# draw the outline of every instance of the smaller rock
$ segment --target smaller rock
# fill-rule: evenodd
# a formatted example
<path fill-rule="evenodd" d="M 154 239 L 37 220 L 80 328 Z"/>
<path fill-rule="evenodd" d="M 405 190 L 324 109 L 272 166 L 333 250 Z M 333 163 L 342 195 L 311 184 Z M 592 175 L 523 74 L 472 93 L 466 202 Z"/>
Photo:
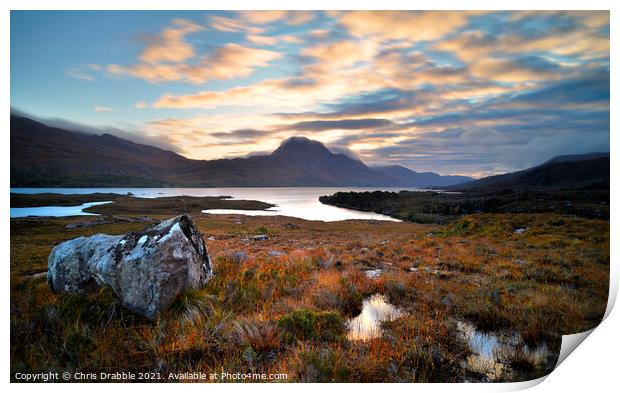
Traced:
<path fill-rule="evenodd" d="M 267 240 L 270 238 L 266 235 L 262 234 L 261 235 L 257 235 L 253 236 L 253 240 L 258 241 L 262 241 Z"/>
<path fill-rule="evenodd" d="M 517 227 L 519 228 L 515 228 L 513 232 L 516 234 L 521 234 L 528 230 L 530 228 L 524 227 Z"/>
<path fill-rule="evenodd" d="M 232 256 L 233 261 L 238 264 L 246 262 L 249 258 L 247 254 L 246 253 L 241 251 L 236 251 L 238 252 L 234 252 Z"/>
<path fill-rule="evenodd" d="M 335 256 L 331 255 L 327 258 L 323 257 L 319 257 L 317 261 L 317 265 L 321 268 L 328 268 L 334 264 L 334 257 Z"/>
<path fill-rule="evenodd" d="M 46 270 L 45 272 L 40 272 L 26 275 L 25 277 L 32 279 L 46 278 L 48 274 Z"/>
<path fill-rule="evenodd" d="M 498 270 L 498 275 L 502 277 L 509 275 L 510 271 L 508 269 L 504 268 Z"/>
<path fill-rule="evenodd" d="M 529 263 L 528 261 L 522 260 L 515 260 L 514 263 L 520 265 L 528 265 Z"/>
<path fill-rule="evenodd" d="M 215 239 L 215 237 L 213 236 L 211 236 L 206 239 L 210 241 L 216 240 Z"/>
<path fill-rule="evenodd" d="M 380 276 L 382 274 L 383 270 L 381 269 L 369 269 L 371 270 L 366 270 L 365 273 L 368 278 L 376 278 Z"/>
<path fill-rule="evenodd" d="M 269 250 L 271 251 L 268 251 L 268 255 L 273 256 L 271 257 L 276 257 L 285 256 L 286 254 L 286 253 L 278 251 L 273 250 Z"/>

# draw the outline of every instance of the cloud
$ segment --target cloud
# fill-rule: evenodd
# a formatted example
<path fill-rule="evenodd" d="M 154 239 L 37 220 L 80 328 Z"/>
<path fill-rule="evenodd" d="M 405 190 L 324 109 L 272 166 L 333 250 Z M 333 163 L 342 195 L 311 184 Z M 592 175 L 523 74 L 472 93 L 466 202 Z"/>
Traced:
<path fill-rule="evenodd" d="M 283 19 L 287 16 L 287 11 L 283 10 L 271 10 L 267 11 L 264 10 L 260 11 L 239 11 L 239 19 L 253 24 L 266 24 Z"/>
<path fill-rule="evenodd" d="M 209 21 L 208 26 L 213 29 L 225 32 L 249 33 L 254 34 L 261 34 L 266 30 L 262 28 L 249 26 L 246 22 L 233 18 L 215 15 L 209 16 Z"/>
<path fill-rule="evenodd" d="M 143 109 L 148 108 L 148 104 L 144 101 L 139 101 L 134 104 L 134 108 L 139 109 Z"/>
<path fill-rule="evenodd" d="M 235 152 L 233 156 L 241 156 L 253 151 L 272 151 L 284 137 L 278 131 L 271 128 L 271 116 L 239 113 L 230 114 L 202 115 L 185 118 L 167 118 L 150 121 L 145 125 L 145 129 L 152 135 L 156 136 L 163 135 L 178 146 L 179 150 L 189 157 L 199 159 L 228 158 Z"/>
<path fill-rule="evenodd" d="M 167 117 L 147 122 L 145 129 L 151 136 L 164 137 L 193 159 L 239 156 L 256 151 L 272 151 L 282 139 L 295 135 L 312 137 L 372 164 L 403 164 L 417 170 L 431 170 L 446 173 L 488 174 L 525 168 L 558 154 L 609 147 L 609 12 L 571 11 L 476 12 L 402 11 L 364 11 L 316 12 L 252 11 L 209 15 L 203 28 L 176 22 L 148 41 L 135 64 L 107 66 L 107 71 L 114 76 L 129 75 L 154 83 L 173 81 L 197 84 L 227 80 L 193 89 L 185 88 L 168 93 L 162 89 L 154 102 L 137 102 L 135 108 L 152 108 L 149 114 L 165 113 Z M 186 117 L 175 109 L 200 109 L 200 115 Z M 93 76 L 98 71 L 83 67 L 76 75 Z M 255 70 L 272 66 L 263 80 Z M 220 42 L 216 47 L 191 43 Z M 180 49 L 164 53 L 164 47 Z"/>
<path fill-rule="evenodd" d="M 272 132 L 269 131 L 247 128 L 245 129 L 239 129 L 223 132 L 216 132 L 210 133 L 210 136 L 227 140 L 233 140 L 238 143 L 242 141 L 254 140 L 268 135 Z"/>
<path fill-rule="evenodd" d="M 522 53 L 536 53 L 545 52 L 558 56 L 572 56 L 583 59 L 589 59 L 609 56 L 609 36 L 600 29 L 609 24 L 609 12 L 588 12 L 568 11 L 556 12 L 536 11 L 534 12 L 519 12 L 510 14 L 510 20 L 501 27 L 498 31 L 488 32 L 483 31 L 481 26 L 462 33 L 457 36 L 434 43 L 432 48 L 452 53 L 464 62 L 469 63 L 488 57 L 502 57 Z"/>
<path fill-rule="evenodd" d="M 552 62 L 542 57 L 533 55 L 518 57 L 510 60 L 494 58 L 483 58 L 473 64 L 470 68 L 472 74 L 478 77 L 490 78 L 495 81 L 506 82 L 520 82 L 538 80 L 547 80 L 560 78 L 564 76 L 560 71 L 564 68 L 570 67 L 563 67 L 557 63 Z M 565 72 L 571 70 L 564 70 Z"/>
<path fill-rule="evenodd" d="M 275 37 L 271 36 L 255 35 L 251 34 L 245 37 L 248 41 L 253 43 L 257 45 L 274 45 L 278 43 L 278 39 Z"/>
<path fill-rule="evenodd" d="M 287 24 L 292 25 L 301 25 L 313 21 L 316 17 L 316 13 L 313 11 L 289 11 L 287 17 Z"/>
<path fill-rule="evenodd" d="M 243 21 L 258 25 L 268 24 L 279 21 L 284 21 L 290 25 L 302 25 L 315 19 L 315 11 L 295 11 L 275 10 L 263 11 L 240 11 L 238 18 Z"/>
<path fill-rule="evenodd" d="M 183 40 L 186 35 L 198 32 L 205 28 L 185 19 L 175 19 L 173 23 L 175 27 L 164 29 L 160 35 L 149 39 L 150 43 L 142 52 L 139 57 L 142 62 L 148 64 L 156 64 L 164 62 L 168 62 L 177 63 L 182 62 L 194 56 L 193 46 Z"/>
<path fill-rule="evenodd" d="M 217 48 L 212 53 L 199 58 L 197 62 L 191 63 L 168 63 L 158 64 L 144 63 L 128 66 L 110 65 L 107 70 L 114 75 L 128 75 L 146 80 L 153 83 L 176 81 L 183 81 L 195 84 L 201 84 L 213 79 L 221 80 L 245 77 L 253 73 L 256 68 L 269 66 L 270 62 L 281 57 L 279 52 L 248 47 L 237 44 L 230 43 Z"/>
<path fill-rule="evenodd" d="M 300 44 L 304 41 L 298 37 L 294 35 L 268 35 L 248 34 L 246 36 L 246 40 L 251 43 L 260 46 L 271 46 L 280 44 L 284 43 L 293 44 Z"/>
<path fill-rule="evenodd" d="M 463 11 L 455 12 L 427 11 L 351 11 L 340 15 L 339 22 L 344 25 L 352 35 L 356 37 L 373 36 L 386 40 L 426 41 L 438 39 L 464 26 L 468 20 L 468 13 Z"/>
<path fill-rule="evenodd" d="M 95 106 L 94 109 L 97 112 L 112 112 L 113 110 L 112 108 L 105 106 Z"/>
<path fill-rule="evenodd" d="M 301 50 L 300 55 L 310 57 L 317 62 L 318 67 L 312 70 L 320 72 L 328 72 L 334 69 L 350 67 L 357 63 L 372 60 L 378 49 L 376 43 L 372 41 L 363 41 L 343 40 L 341 41 L 307 47 Z"/>
<path fill-rule="evenodd" d="M 87 64 L 68 69 L 67 72 L 68 75 L 75 78 L 88 81 L 92 81 L 96 80 L 95 74 L 101 70 L 101 66 L 94 64 Z"/>
<path fill-rule="evenodd" d="M 165 28 L 158 36 L 146 36 L 147 44 L 138 57 L 140 61 L 131 65 L 109 64 L 104 68 L 110 76 L 131 76 L 153 83 L 180 81 L 195 84 L 200 84 L 213 80 L 222 80 L 246 77 L 253 73 L 256 68 L 269 66 L 270 62 L 281 57 L 281 53 L 263 49 L 254 48 L 235 43 L 230 43 L 217 47 L 206 53 L 196 53 L 192 44 L 186 41 L 186 36 L 204 31 L 205 27 L 184 19 L 174 19 L 171 27 Z M 244 31 L 252 31 L 251 40 L 265 44 L 273 43 L 270 37 L 257 35 L 260 30 L 249 30 L 242 25 L 236 26 L 234 20 L 212 15 L 210 20 L 222 29 L 234 30 L 238 27 Z"/>
<path fill-rule="evenodd" d="M 383 128 L 394 124 L 392 122 L 386 119 L 354 119 L 350 120 L 321 120 L 300 122 L 282 126 L 286 129 L 300 131 L 313 131 L 336 130 L 360 130 L 378 128 Z"/>

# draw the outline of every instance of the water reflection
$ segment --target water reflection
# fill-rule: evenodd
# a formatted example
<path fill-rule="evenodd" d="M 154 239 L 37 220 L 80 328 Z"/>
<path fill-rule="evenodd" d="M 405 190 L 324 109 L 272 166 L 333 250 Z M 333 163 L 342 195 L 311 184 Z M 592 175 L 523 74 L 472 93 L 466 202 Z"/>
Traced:
<path fill-rule="evenodd" d="M 523 351 L 523 355 L 533 364 L 537 366 L 543 363 L 550 354 L 547 345 L 543 344 L 535 348 L 530 347 L 522 343 L 522 337 L 516 332 L 509 334 L 499 334 L 488 332 L 482 332 L 476 329 L 471 323 L 462 321 L 457 321 L 457 328 L 468 342 L 471 349 L 475 354 L 471 356 L 467 359 L 467 365 L 470 369 L 484 374 L 491 380 L 497 380 L 509 376 L 511 369 L 499 360 L 508 357 L 517 350 Z"/>
<path fill-rule="evenodd" d="M 103 204 L 112 203 L 111 201 L 104 201 L 102 202 L 91 202 L 73 206 L 50 206 L 34 207 L 12 208 L 10 210 L 10 217 L 13 218 L 33 216 L 44 217 L 56 217 L 75 216 L 98 215 L 93 213 L 84 212 L 83 210 L 89 207 Z"/>
<path fill-rule="evenodd" d="M 348 339 L 353 340 L 366 340 L 382 336 L 380 323 L 394 320 L 402 315 L 401 311 L 393 305 L 387 303 L 385 297 L 380 294 L 376 294 L 363 301 L 362 312 L 356 317 L 348 321 Z"/>

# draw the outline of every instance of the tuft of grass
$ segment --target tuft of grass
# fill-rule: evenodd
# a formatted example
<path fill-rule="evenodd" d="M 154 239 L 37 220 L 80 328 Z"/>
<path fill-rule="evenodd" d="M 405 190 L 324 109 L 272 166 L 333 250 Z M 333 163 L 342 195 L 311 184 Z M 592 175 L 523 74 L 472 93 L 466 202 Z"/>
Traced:
<path fill-rule="evenodd" d="M 299 363 L 296 376 L 299 382 L 317 382 L 321 383 L 336 382 L 346 382 L 350 380 L 353 370 L 344 362 L 338 359 L 338 354 L 333 350 L 329 348 L 319 348 L 305 347 L 299 356 Z"/>
<path fill-rule="evenodd" d="M 531 374 L 536 371 L 540 364 L 540 361 L 526 351 L 523 345 L 518 345 L 510 349 L 506 348 L 501 350 L 497 355 L 498 361 L 503 364 L 508 366 L 516 372 L 526 374 Z"/>
<path fill-rule="evenodd" d="M 195 291 L 186 291 L 179 296 L 166 312 L 166 319 L 175 319 L 195 325 L 200 325 L 203 319 L 211 314 L 213 310 L 214 297 L 205 293 L 204 291 L 197 290 Z"/>
<path fill-rule="evenodd" d="M 242 344 L 250 348 L 261 357 L 272 355 L 279 350 L 282 344 L 282 335 L 275 324 L 267 321 L 242 321 L 235 324 L 238 335 Z"/>

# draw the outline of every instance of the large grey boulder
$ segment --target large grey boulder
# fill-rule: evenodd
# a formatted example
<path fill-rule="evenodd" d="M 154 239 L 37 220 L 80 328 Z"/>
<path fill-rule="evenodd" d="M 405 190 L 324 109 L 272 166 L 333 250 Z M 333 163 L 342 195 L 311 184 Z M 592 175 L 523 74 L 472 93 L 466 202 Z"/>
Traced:
<path fill-rule="evenodd" d="M 48 259 L 48 284 L 55 293 L 82 293 L 94 281 L 102 286 L 108 285 L 120 299 L 125 307 L 150 319 L 154 319 L 171 304 L 179 294 L 186 290 L 193 290 L 204 286 L 213 275 L 213 266 L 202 236 L 188 215 L 182 215 L 161 223 L 143 232 L 116 236 L 101 234 L 73 239 L 60 244 L 53 249 Z"/>

